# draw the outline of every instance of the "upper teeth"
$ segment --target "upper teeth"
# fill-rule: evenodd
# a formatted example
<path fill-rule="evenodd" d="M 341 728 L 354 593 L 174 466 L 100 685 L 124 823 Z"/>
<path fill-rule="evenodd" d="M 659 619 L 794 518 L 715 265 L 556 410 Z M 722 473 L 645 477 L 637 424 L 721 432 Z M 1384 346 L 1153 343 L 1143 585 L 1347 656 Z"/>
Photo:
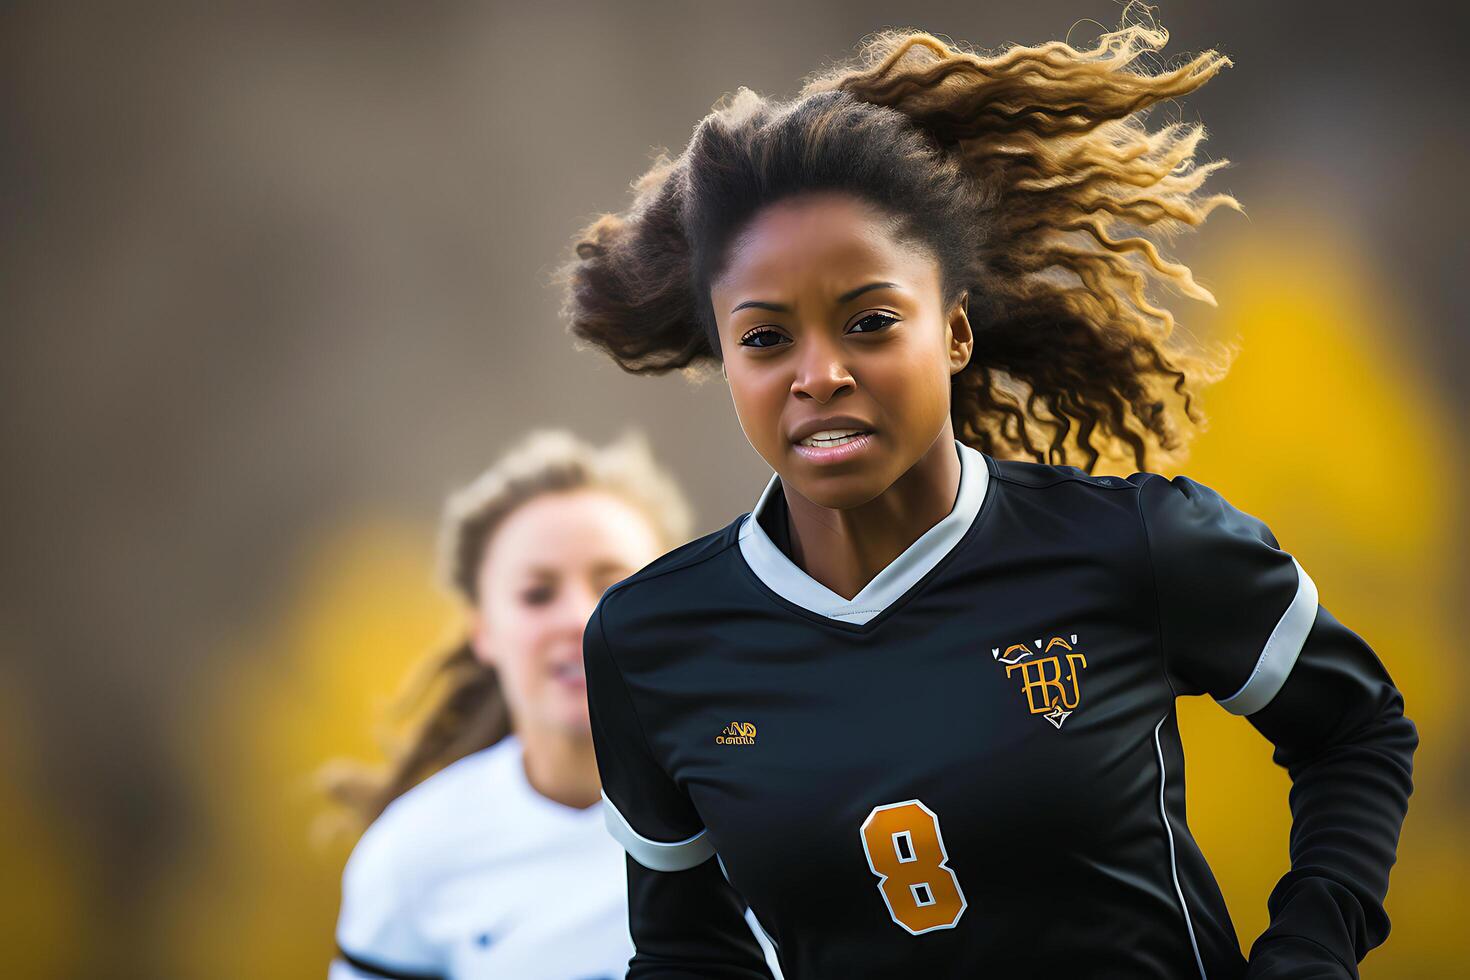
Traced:
<path fill-rule="evenodd" d="M 855 429 L 844 429 L 842 430 L 825 430 L 814 433 L 800 440 L 800 444 L 808 446 L 828 445 L 835 442 L 839 444 L 849 440 L 865 432 L 865 430 Z"/>

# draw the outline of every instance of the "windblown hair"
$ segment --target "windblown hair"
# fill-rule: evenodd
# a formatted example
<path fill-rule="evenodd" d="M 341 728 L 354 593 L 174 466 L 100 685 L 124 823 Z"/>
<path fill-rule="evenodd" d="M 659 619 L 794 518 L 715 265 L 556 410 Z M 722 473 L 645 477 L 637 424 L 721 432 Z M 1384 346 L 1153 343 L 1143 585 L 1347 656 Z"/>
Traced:
<path fill-rule="evenodd" d="M 655 461 L 645 436 L 632 430 L 604 448 L 595 448 L 563 430 L 534 430 L 471 483 L 448 498 L 441 526 L 441 572 L 444 582 L 470 607 L 479 603 L 479 570 L 494 534 L 513 511 L 544 494 L 598 489 L 623 498 L 645 514 L 666 550 L 688 538 L 693 523 L 688 501 L 674 478 Z M 468 636 L 447 651 L 429 656 L 411 674 L 392 712 L 400 725 L 418 715 L 407 739 L 390 753 L 387 769 L 341 760 L 325 766 L 318 777 L 328 797 L 360 818 L 359 827 L 374 821 L 395 798 L 448 764 L 500 741 L 511 731 L 512 721 L 494 669 L 478 661 Z"/>
<path fill-rule="evenodd" d="M 1151 132 L 1144 122 L 1152 106 L 1191 94 L 1231 61 L 1212 50 L 1156 75 L 1140 69 L 1169 39 L 1144 8 L 1129 3 L 1121 26 L 1084 51 L 1059 41 L 983 54 L 920 31 L 887 31 L 866 38 L 854 59 L 808 78 L 795 100 L 774 102 L 743 87 L 713 107 L 677 158 L 662 154 L 637 182 L 628 211 L 600 216 L 581 232 L 561 276 L 566 289 L 563 311 L 571 332 L 634 373 L 683 372 L 698 379 L 723 358 L 709 291 L 731 242 L 761 208 L 787 196 L 826 189 L 852 193 L 895 219 L 900 237 L 926 245 L 938 260 L 945 308 L 965 300 L 976 340 L 972 361 L 952 379 L 951 414 L 957 439 L 993 455 L 1066 465 L 1070 440 L 1092 473 L 1101 456 L 1145 470 L 1181 461 L 1190 432 L 1182 421 L 1204 428 L 1194 389 L 1223 378 L 1236 350 L 1227 344 L 1213 355 L 1170 347 L 1175 317 L 1148 297 L 1154 283 L 1215 306 L 1215 297 L 1143 233 L 1166 238 L 1200 224 L 1218 205 L 1244 210 L 1229 194 L 1200 195 L 1201 184 L 1228 160 L 1195 165 L 1205 127 L 1176 121 Z"/>

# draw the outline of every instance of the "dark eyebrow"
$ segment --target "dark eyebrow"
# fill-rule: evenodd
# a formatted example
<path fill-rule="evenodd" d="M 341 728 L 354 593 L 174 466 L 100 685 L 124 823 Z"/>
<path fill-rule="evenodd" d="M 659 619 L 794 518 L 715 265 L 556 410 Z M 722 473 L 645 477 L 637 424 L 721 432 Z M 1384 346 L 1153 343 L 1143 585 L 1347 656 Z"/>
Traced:
<path fill-rule="evenodd" d="M 840 295 L 837 299 L 838 304 L 846 303 L 859 296 L 871 290 L 886 288 L 898 288 L 897 284 L 889 282 L 873 282 L 856 288 Z M 781 304 L 754 300 L 750 300 L 739 304 L 731 310 L 732 314 L 746 308 L 754 308 L 768 310 L 775 312 L 789 312 L 789 308 Z"/>

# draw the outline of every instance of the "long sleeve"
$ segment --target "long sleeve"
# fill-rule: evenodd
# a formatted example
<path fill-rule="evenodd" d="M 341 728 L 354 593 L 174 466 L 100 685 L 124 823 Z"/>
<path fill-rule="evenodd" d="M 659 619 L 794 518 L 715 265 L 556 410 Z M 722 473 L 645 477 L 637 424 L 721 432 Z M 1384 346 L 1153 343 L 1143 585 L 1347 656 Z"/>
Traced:
<path fill-rule="evenodd" d="M 1419 739 L 1414 723 L 1403 714 L 1403 698 L 1372 649 L 1322 607 L 1290 676 L 1272 701 L 1247 719 L 1276 746 L 1273 759 L 1291 775 L 1290 869 L 1269 896 L 1270 926 L 1252 946 L 1248 976 L 1254 980 L 1357 976 L 1357 964 L 1387 937 L 1391 925 L 1383 905 L 1412 786 L 1412 758 Z"/>
<path fill-rule="evenodd" d="M 1316 585 L 1295 557 L 1282 549 L 1264 522 L 1233 507 L 1212 489 L 1187 478 L 1140 474 L 1140 503 L 1159 595 L 1160 627 L 1167 675 L 1179 694 L 1209 694 L 1229 711 L 1242 715 L 1275 745 L 1273 758 L 1291 777 L 1290 869 L 1267 898 L 1271 924 L 1252 946 L 1247 976 L 1253 980 L 1298 980 L 1357 977 L 1357 964 L 1389 935 L 1389 920 L 1383 904 L 1412 785 L 1412 757 L 1419 739 L 1414 725 L 1404 714 L 1403 698 L 1373 650 L 1320 604 Z"/>
<path fill-rule="evenodd" d="M 681 788 L 668 776 L 651 751 L 627 685 L 608 644 L 602 619 L 607 593 L 590 619 L 584 634 L 584 660 L 594 743 L 603 789 L 603 806 L 608 829 L 628 853 L 629 929 L 636 949 L 627 976 L 631 980 L 772 980 L 764 954 L 744 916 L 745 904 L 724 877 L 697 811 Z"/>
<path fill-rule="evenodd" d="M 627 857 L 630 927 L 636 950 L 628 975 L 629 980 L 771 980 L 772 973 L 744 915 L 746 906 L 722 875 L 715 860 L 708 860 L 690 869 L 669 872 L 652 870 L 640 864 L 631 855 Z"/>

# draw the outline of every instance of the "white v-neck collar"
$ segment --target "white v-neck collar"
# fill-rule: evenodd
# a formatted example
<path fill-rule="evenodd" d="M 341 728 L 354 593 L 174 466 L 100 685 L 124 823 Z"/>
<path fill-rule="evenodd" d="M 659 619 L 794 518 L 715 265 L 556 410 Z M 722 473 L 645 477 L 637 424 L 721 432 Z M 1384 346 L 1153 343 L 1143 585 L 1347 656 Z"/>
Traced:
<path fill-rule="evenodd" d="M 863 625 L 904 594 L 954 548 L 972 524 L 983 503 L 989 485 L 989 471 L 983 453 L 955 440 L 961 464 L 960 484 L 952 510 L 884 568 L 851 600 L 843 598 L 801 570 L 771 539 L 758 519 L 781 490 L 780 476 L 773 473 L 751 513 L 746 516 L 738 533 L 742 557 L 760 580 L 781 597 L 812 612 L 844 622 Z"/>

